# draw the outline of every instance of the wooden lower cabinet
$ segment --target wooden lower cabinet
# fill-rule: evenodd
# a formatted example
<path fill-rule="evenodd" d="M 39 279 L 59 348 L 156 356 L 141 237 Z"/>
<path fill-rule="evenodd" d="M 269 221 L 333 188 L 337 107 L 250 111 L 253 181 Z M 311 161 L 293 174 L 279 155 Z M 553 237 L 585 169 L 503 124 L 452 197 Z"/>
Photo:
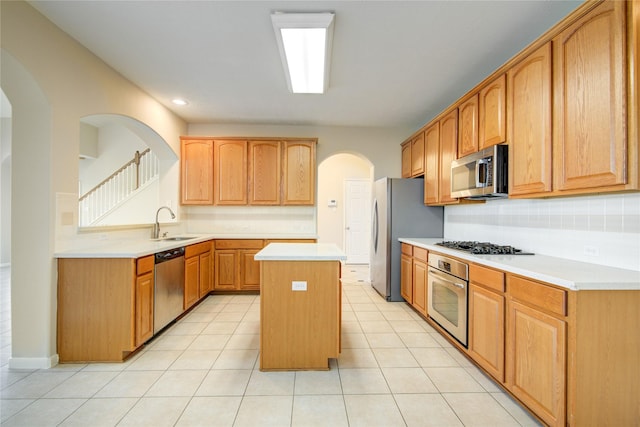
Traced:
<path fill-rule="evenodd" d="M 155 257 L 152 255 L 137 260 L 136 265 L 135 306 L 135 345 L 139 346 L 148 340 L 153 336 L 154 327 L 153 323 L 154 315 L 154 275 Z"/>
<path fill-rule="evenodd" d="M 401 295 L 409 304 L 413 304 L 413 286 L 412 263 L 413 246 L 405 243 L 401 243 Z"/>
<path fill-rule="evenodd" d="M 260 291 L 260 263 L 254 260 L 254 256 L 260 250 L 254 249 L 248 250 L 244 249 L 239 251 L 238 254 L 240 265 L 240 269 L 239 271 L 240 275 L 239 286 L 240 290 L 253 290 Z"/>
<path fill-rule="evenodd" d="M 416 310 L 425 316 L 427 316 L 427 250 L 422 248 L 414 247 L 413 253 L 412 266 L 413 290 L 413 305 Z"/>
<path fill-rule="evenodd" d="M 205 296 L 213 289 L 212 266 L 212 241 L 208 241 L 188 246 L 185 249 L 185 275 L 184 308 L 185 310 L 191 307 L 199 300 Z"/>

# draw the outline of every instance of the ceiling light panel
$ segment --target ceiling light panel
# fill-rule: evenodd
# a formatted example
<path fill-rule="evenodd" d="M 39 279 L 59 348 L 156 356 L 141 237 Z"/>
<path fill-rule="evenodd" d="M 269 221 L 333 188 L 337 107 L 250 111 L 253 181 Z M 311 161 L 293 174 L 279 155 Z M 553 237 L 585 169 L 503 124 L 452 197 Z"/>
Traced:
<path fill-rule="evenodd" d="M 330 64 L 330 57 L 333 34 L 334 13 L 283 13 L 279 12 L 271 15 L 272 21 L 289 90 L 294 93 L 322 93 L 327 89 Z"/>

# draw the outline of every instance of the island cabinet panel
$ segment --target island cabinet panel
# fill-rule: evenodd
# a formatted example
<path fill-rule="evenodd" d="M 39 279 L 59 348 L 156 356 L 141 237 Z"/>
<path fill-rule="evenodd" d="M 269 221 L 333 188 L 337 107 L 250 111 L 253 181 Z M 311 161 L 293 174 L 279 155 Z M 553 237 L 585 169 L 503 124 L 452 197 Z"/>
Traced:
<path fill-rule="evenodd" d="M 181 140 L 181 175 L 180 173 L 181 181 L 180 185 L 181 193 L 181 203 L 187 205 L 212 205 L 214 197 L 213 192 L 213 139 L 192 139 L 184 137 Z"/>
<path fill-rule="evenodd" d="M 493 145 L 504 143 L 506 139 L 506 78 L 505 73 L 501 75 L 482 88 L 479 93 L 479 105 L 478 109 L 479 121 L 479 133 L 478 137 L 479 143 L 479 149 L 483 149 Z"/>
<path fill-rule="evenodd" d="M 249 199 L 249 204 L 254 205 L 279 205 L 281 198 L 280 184 L 281 176 L 281 141 L 249 141 L 248 145 Z"/>
<path fill-rule="evenodd" d="M 316 141 L 284 141 L 283 150 L 283 199 L 282 204 L 287 205 L 314 205 L 316 188 L 315 181 L 316 168 L 315 153 Z"/>
<path fill-rule="evenodd" d="M 57 344 L 60 363 L 96 361 L 106 362 L 122 361 L 136 349 L 135 338 L 135 317 L 136 309 L 135 296 L 137 275 L 135 259 L 117 259 L 111 258 L 75 259 L 58 259 L 58 289 Z M 146 282 L 142 287 L 147 287 L 150 282 Z"/>
<path fill-rule="evenodd" d="M 598 6 L 567 28 L 554 39 L 554 136 L 555 188 L 560 191 L 625 185 L 627 176 L 626 99 L 626 43 L 625 18 L 627 2 L 607 1 Z"/>
<path fill-rule="evenodd" d="M 340 351 L 340 322 L 341 308 L 340 261 L 261 261 L 261 282 L 260 305 L 261 313 L 260 330 L 260 370 L 329 370 L 329 358 L 338 358 Z M 306 290 L 292 290 L 293 281 L 306 281 Z"/>
<path fill-rule="evenodd" d="M 214 203 L 217 205 L 242 205 L 247 204 L 247 142 L 236 140 L 222 140 L 216 139 L 214 142 Z"/>
<path fill-rule="evenodd" d="M 548 193 L 552 190 L 552 134 L 551 130 L 552 116 L 551 99 L 552 95 L 551 74 L 551 42 L 548 42 L 507 71 L 507 111 L 509 154 L 509 195 L 514 196 Z"/>

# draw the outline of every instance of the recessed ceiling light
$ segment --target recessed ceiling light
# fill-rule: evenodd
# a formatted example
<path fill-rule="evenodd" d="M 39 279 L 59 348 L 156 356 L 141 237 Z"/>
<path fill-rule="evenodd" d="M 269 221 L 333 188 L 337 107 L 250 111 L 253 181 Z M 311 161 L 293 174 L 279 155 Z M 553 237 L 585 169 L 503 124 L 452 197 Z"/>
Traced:
<path fill-rule="evenodd" d="M 173 104 L 183 106 L 188 104 L 188 102 L 186 100 L 178 98 L 176 98 L 172 100 L 172 102 Z"/>
<path fill-rule="evenodd" d="M 334 13 L 286 13 L 278 12 L 271 14 L 272 22 L 289 90 L 294 93 L 324 93 L 328 85 L 328 80 L 333 32 Z"/>

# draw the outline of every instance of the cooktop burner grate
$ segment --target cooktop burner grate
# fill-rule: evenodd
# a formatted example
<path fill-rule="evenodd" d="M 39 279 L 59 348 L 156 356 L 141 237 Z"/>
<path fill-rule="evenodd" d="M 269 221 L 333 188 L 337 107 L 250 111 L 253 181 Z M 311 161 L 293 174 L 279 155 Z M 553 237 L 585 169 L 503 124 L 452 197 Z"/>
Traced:
<path fill-rule="evenodd" d="M 463 251 L 471 254 L 490 255 L 532 255 L 534 253 L 524 252 L 520 249 L 507 245 L 499 245 L 487 242 L 467 241 L 444 241 L 436 244 L 447 248 Z"/>

